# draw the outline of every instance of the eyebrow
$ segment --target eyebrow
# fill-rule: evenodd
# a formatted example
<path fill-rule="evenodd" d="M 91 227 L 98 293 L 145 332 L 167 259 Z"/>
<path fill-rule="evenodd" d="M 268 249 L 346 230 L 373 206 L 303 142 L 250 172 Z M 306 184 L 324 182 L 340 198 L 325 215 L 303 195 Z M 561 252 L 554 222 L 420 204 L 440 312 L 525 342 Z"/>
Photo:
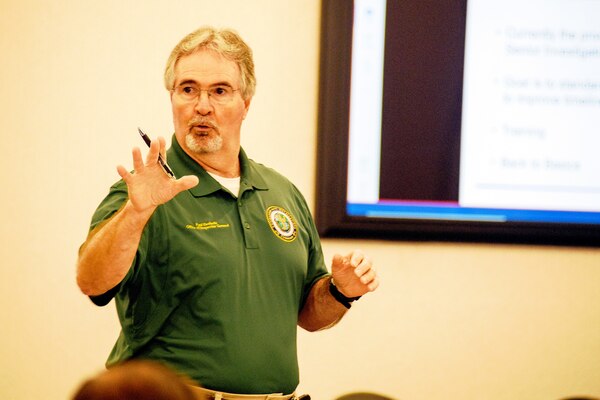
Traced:
<path fill-rule="evenodd" d="M 220 81 L 222 82 L 217 82 L 210 85 L 208 86 L 210 87 L 223 86 L 228 86 L 233 88 L 233 86 L 230 82 L 226 81 Z M 177 85 L 175 86 L 181 86 L 187 84 L 192 84 L 197 86 L 201 86 L 198 82 L 192 79 L 188 79 L 181 82 Z"/>

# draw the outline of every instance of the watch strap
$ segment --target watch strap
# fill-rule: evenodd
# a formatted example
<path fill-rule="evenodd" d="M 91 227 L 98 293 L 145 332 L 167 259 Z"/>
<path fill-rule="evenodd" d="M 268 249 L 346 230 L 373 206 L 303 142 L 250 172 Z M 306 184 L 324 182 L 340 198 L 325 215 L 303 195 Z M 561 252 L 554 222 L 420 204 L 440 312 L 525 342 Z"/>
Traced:
<path fill-rule="evenodd" d="M 348 297 L 341 293 L 335 284 L 335 283 L 332 276 L 329 281 L 329 291 L 334 298 L 348 309 L 351 307 L 351 303 L 359 299 L 360 299 L 361 296 L 353 297 Z"/>

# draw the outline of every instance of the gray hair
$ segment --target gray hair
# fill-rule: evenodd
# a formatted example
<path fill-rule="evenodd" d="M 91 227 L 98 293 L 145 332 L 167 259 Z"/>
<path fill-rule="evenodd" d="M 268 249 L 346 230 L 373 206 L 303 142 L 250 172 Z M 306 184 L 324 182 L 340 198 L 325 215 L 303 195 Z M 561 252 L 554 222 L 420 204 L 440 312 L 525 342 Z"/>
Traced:
<path fill-rule="evenodd" d="M 227 59 L 236 63 L 240 69 L 241 79 L 241 91 L 242 97 L 246 100 L 252 97 L 255 93 L 256 81 L 254 70 L 254 65 L 252 51 L 250 48 L 236 32 L 230 29 L 216 29 L 209 26 L 205 26 L 189 34 L 180 41 L 172 51 L 166 65 L 164 76 L 164 82 L 166 89 L 170 91 L 174 88 L 175 80 L 175 66 L 179 59 L 200 50 L 205 49 L 213 50 Z"/>

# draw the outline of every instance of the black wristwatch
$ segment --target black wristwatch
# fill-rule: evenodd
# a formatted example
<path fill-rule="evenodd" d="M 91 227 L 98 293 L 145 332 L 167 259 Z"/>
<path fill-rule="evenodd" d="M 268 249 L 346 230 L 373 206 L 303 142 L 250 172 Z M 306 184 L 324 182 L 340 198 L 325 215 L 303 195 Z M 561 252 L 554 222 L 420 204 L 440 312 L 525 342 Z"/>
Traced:
<path fill-rule="evenodd" d="M 359 299 L 360 299 L 361 296 L 353 297 L 348 297 L 341 293 L 336 286 L 334 282 L 333 277 L 331 277 L 329 281 L 329 291 L 334 298 L 348 309 L 351 307 L 351 303 Z"/>

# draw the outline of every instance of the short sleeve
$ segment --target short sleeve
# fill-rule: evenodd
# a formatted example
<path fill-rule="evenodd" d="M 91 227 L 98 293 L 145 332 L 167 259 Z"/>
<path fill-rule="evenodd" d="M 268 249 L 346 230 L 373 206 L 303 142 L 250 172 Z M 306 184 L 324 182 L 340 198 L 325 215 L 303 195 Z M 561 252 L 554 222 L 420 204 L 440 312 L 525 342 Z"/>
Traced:
<path fill-rule="evenodd" d="M 90 232 L 97 227 L 112 217 L 123 205 L 127 201 L 128 197 L 127 187 L 124 181 L 120 180 L 111 187 L 107 195 L 100 204 L 93 215 L 90 226 Z M 95 305 L 102 306 L 107 305 L 118 292 L 123 281 L 127 280 L 127 276 L 122 282 L 105 293 L 100 295 L 88 297 Z"/>

